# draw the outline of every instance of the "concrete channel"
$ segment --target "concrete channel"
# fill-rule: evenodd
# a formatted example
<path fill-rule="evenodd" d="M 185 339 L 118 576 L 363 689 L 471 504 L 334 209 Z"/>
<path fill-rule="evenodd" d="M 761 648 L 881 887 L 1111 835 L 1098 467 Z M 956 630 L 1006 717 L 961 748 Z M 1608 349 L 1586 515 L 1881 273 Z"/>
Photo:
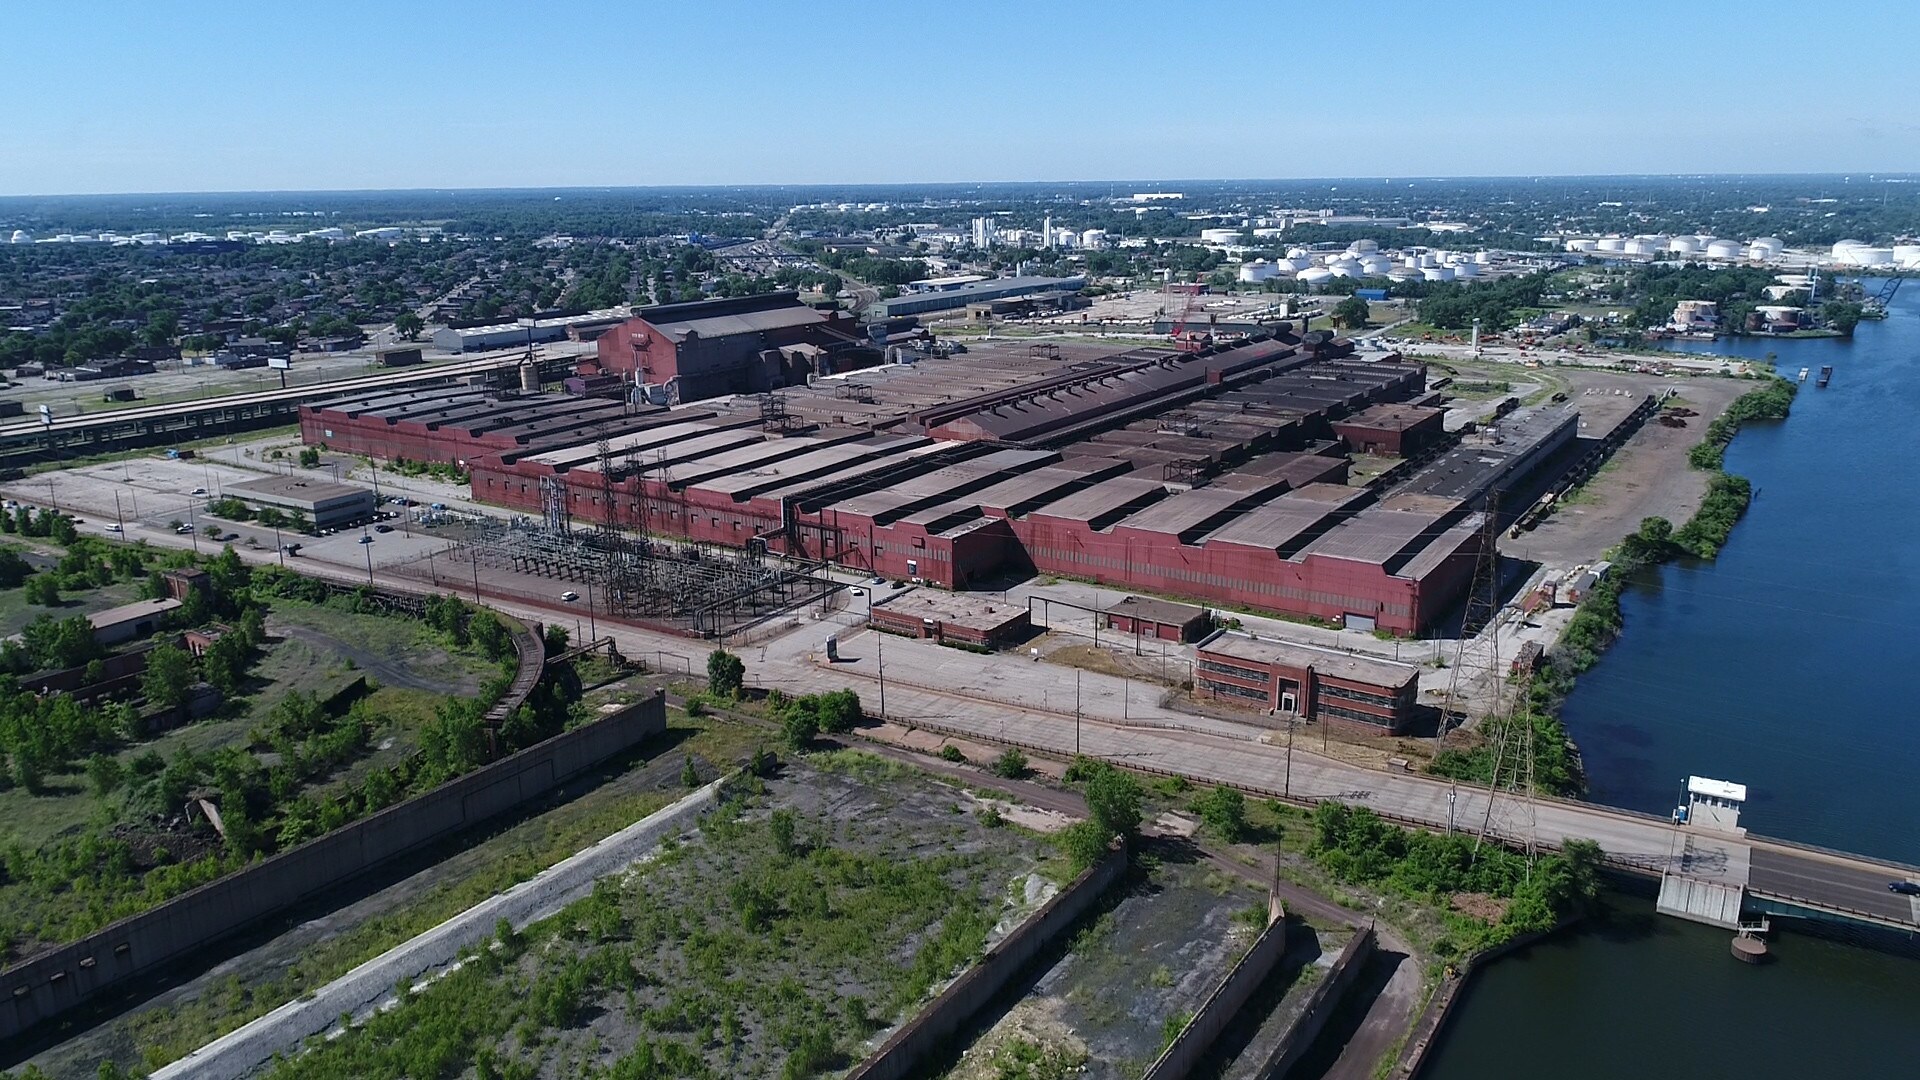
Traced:
<path fill-rule="evenodd" d="M 343 1014 L 361 1018 L 386 1005 L 401 981 L 417 984 L 450 972 L 462 949 L 484 945 L 503 918 L 520 930 L 591 894 L 595 881 L 619 872 L 649 856 L 663 839 L 687 829 L 702 811 L 715 803 L 732 777 L 721 778 L 528 879 L 364 963 L 308 996 L 284 1005 L 150 1075 L 153 1080 L 243 1080 L 277 1055 L 293 1052 L 307 1038 L 333 1030 Z"/>

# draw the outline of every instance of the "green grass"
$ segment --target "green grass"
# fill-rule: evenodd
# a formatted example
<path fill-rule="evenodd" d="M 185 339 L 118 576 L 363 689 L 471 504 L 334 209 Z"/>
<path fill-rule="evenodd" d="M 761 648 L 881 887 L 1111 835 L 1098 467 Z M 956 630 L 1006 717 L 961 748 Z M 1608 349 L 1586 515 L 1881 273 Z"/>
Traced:
<path fill-rule="evenodd" d="M 327 983 L 355 967 L 654 812 L 685 794 L 681 789 L 642 788 L 616 781 L 479 841 L 436 870 L 434 884 L 405 903 L 353 925 L 304 952 L 296 964 L 251 983 L 234 974 L 214 981 L 191 1000 L 133 1014 L 127 1024 L 143 1068 L 155 1069 L 256 1018 Z M 678 741 L 671 752 L 634 767 L 638 771 L 656 759 L 676 768 L 684 753 L 710 762 L 737 763 L 755 746 L 752 730 L 736 725 L 692 721 L 673 710 L 666 746 Z"/>
<path fill-rule="evenodd" d="M 51 608 L 29 603 L 26 599 L 24 587 L 0 591 L 0 636 L 10 636 L 19 633 L 40 615 L 47 614 L 58 620 L 92 613 L 138 600 L 134 582 L 116 582 L 108 586 L 72 592 L 63 591 L 61 604 Z"/>

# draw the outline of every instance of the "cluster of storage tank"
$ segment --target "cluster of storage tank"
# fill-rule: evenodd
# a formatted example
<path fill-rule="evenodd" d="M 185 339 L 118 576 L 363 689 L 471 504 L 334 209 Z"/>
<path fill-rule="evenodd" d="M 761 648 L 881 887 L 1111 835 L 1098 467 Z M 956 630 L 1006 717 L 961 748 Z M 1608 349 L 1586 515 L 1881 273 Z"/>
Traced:
<path fill-rule="evenodd" d="M 1702 235 L 1653 236 L 1576 238 L 1565 241 L 1565 249 L 1571 252 L 1649 256 L 1668 255 L 1700 257 L 1713 260 L 1731 261 L 1743 259 L 1763 262 L 1775 260 L 1784 252 L 1784 243 L 1776 237 L 1762 237 L 1745 244 L 1739 241 Z"/>
<path fill-rule="evenodd" d="M 1349 246 L 1345 252 L 1335 255 L 1317 255 L 1305 247 L 1289 248 L 1283 257 L 1273 260 L 1256 260 L 1242 265 L 1237 274 L 1241 283 L 1257 283 L 1278 277 L 1290 277 L 1309 286 L 1322 285 L 1335 279 L 1386 278 L 1397 282 L 1410 280 L 1445 281 L 1477 278 L 1493 258 L 1489 252 L 1466 253 L 1439 251 L 1395 256 L 1380 251 L 1376 241 L 1360 240 Z"/>
<path fill-rule="evenodd" d="M 1848 239 L 1834 244 L 1831 249 L 1831 257 L 1834 264 L 1855 267 L 1897 267 L 1907 269 L 1920 269 L 1920 244 L 1902 244 L 1889 247 L 1876 247 L 1861 241 Z"/>

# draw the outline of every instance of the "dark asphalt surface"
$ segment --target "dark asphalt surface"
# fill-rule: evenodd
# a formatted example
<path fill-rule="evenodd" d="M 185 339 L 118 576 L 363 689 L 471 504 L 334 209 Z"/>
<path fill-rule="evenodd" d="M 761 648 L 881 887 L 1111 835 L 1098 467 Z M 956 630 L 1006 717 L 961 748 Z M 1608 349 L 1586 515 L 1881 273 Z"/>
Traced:
<path fill-rule="evenodd" d="M 1888 891 L 1889 871 L 1852 867 L 1812 856 L 1803 856 L 1756 846 L 1751 855 L 1749 890 L 1787 899 L 1801 899 L 1915 925 L 1914 906 L 1910 898 Z"/>

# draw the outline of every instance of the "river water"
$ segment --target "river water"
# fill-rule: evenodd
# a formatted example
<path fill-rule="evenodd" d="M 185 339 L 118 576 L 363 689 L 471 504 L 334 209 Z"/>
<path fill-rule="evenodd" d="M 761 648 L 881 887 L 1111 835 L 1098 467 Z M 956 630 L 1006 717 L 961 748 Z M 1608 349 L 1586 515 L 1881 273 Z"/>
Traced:
<path fill-rule="evenodd" d="M 1920 864 L 1920 814 L 1913 798 L 1920 771 L 1920 714 L 1912 689 L 1920 673 L 1920 639 L 1911 626 L 1920 594 L 1920 286 L 1907 285 L 1884 322 L 1860 324 L 1853 341 L 1741 339 L 1673 344 L 1688 351 L 1775 358 L 1783 376 L 1812 368 L 1787 422 L 1748 426 L 1725 457 L 1728 470 L 1752 479 L 1758 496 L 1716 561 L 1651 569 L 1624 594 L 1625 634 L 1578 684 L 1561 714 L 1582 750 L 1594 801 L 1657 813 L 1670 810 L 1690 772 L 1749 784 L 1743 825 L 1758 833 Z M 1777 963 L 1754 969 L 1731 959 L 1727 932 L 1652 915 L 1650 901 L 1619 896 L 1606 920 L 1488 967 L 1457 1011 L 1428 1075 L 1441 1080 L 1502 1076 L 1803 1078 L 1902 1075 L 1920 1063 L 1920 963 L 1789 933 L 1776 943 Z M 1830 387 L 1815 387 L 1820 367 L 1835 368 Z"/>

